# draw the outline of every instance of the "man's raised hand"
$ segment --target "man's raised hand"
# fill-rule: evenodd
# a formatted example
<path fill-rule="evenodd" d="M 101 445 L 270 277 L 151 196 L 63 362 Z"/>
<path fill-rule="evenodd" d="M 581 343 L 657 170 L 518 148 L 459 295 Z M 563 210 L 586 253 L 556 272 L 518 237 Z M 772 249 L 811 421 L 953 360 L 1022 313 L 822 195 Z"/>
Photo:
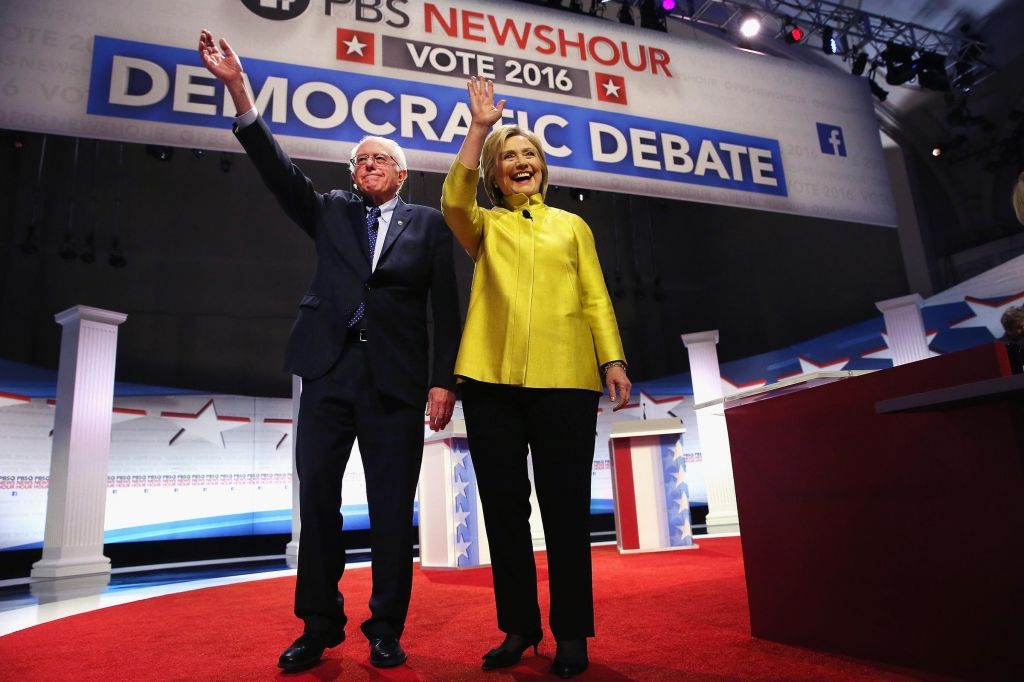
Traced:
<path fill-rule="evenodd" d="M 202 60 L 207 69 L 222 82 L 228 85 L 236 82 L 241 83 L 243 79 L 242 75 L 243 71 L 241 63 L 238 57 L 223 38 L 219 40 L 222 52 L 218 50 L 211 33 L 207 29 L 202 29 L 199 41 L 199 53 Z"/>

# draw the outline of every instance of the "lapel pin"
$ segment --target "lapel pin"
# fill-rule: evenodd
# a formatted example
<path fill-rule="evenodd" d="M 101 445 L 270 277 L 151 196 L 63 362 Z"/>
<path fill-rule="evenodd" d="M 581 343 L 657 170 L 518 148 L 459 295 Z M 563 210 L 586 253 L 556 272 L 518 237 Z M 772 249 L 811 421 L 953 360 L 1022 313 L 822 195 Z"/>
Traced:
<path fill-rule="evenodd" d="M 403 225 L 403 221 L 400 220 L 396 223 L 400 226 Z"/>

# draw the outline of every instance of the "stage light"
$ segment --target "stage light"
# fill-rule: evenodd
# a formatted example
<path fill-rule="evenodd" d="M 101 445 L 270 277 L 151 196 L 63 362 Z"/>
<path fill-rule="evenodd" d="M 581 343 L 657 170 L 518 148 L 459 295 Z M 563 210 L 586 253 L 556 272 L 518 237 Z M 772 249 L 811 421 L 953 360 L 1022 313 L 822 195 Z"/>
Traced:
<path fill-rule="evenodd" d="M 77 252 L 73 240 L 73 234 L 70 230 L 65 232 L 63 240 L 59 250 L 59 256 L 64 260 L 68 261 L 77 259 Z"/>
<path fill-rule="evenodd" d="M 860 52 L 853 61 L 851 69 L 852 74 L 858 76 L 863 75 L 867 62 L 868 55 L 864 52 Z"/>
<path fill-rule="evenodd" d="M 590 190 L 585 188 L 572 188 L 569 190 L 570 198 L 575 201 L 582 202 L 586 200 L 590 197 Z"/>
<path fill-rule="evenodd" d="M 939 91 L 948 91 L 950 87 L 950 81 L 945 66 L 946 56 L 933 52 L 921 52 L 916 62 L 919 70 L 918 81 L 922 88 Z"/>
<path fill-rule="evenodd" d="M 740 32 L 744 37 L 751 38 L 759 33 L 761 26 L 761 22 L 759 17 L 751 13 L 746 13 L 741 19 L 740 28 Z"/>
<path fill-rule="evenodd" d="M 662 8 L 665 12 L 670 12 L 674 11 L 677 5 L 676 0 L 662 0 L 661 4 Z"/>
<path fill-rule="evenodd" d="M 940 146 L 933 149 L 932 151 L 932 155 L 936 157 L 940 156 L 943 150 L 941 144 Z"/>
<path fill-rule="evenodd" d="M 869 80 L 870 89 L 873 95 L 881 102 L 885 102 L 889 93 L 889 92 L 883 89 L 873 80 Z"/>
<path fill-rule="evenodd" d="M 913 47 L 896 44 L 890 42 L 881 54 L 886 66 L 886 82 L 891 85 L 901 85 L 913 79 L 917 75 L 918 66 L 913 57 L 915 51 Z"/>
<path fill-rule="evenodd" d="M 204 154 L 204 150 L 195 148 L 192 148 L 191 151 L 193 157 L 197 159 L 203 158 Z"/>
<path fill-rule="evenodd" d="M 833 55 L 839 53 L 839 45 L 834 36 L 834 31 L 832 27 L 827 26 L 823 28 L 822 35 L 822 50 L 827 55 Z"/>
<path fill-rule="evenodd" d="M 34 241 L 34 234 L 36 230 L 36 226 L 34 222 L 27 227 L 25 241 L 17 247 L 26 255 L 35 255 L 38 251 L 38 247 Z"/>
<path fill-rule="evenodd" d="M 114 236 L 111 241 L 111 243 L 108 260 L 109 265 L 116 269 L 126 266 L 127 261 L 123 255 L 120 246 L 120 241 L 118 237 Z"/>
<path fill-rule="evenodd" d="M 791 21 L 787 19 L 783 28 L 783 38 L 787 44 L 795 44 L 800 42 L 804 36 L 804 31 L 797 26 L 793 25 Z"/>
<path fill-rule="evenodd" d="M 620 23 L 630 25 L 635 25 L 635 21 L 629 1 L 624 1 L 621 5 L 618 14 L 618 19 Z"/>
<path fill-rule="evenodd" d="M 94 233 L 92 231 L 86 235 L 86 250 L 81 254 L 80 259 L 83 263 L 88 264 L 95 262 Z"/>
<path fill-rule="evenodd" d="M 640 6 L 641 27 L 663 32 L 667 32 L 667 24 L 664 14 L 654 0 L 643 0 Z"/>
<path fill-rule="evenodd" d="M 174 151 L 173 147 L 157 145 L 145 145 L 146 153 L 152 157 L 161 161 L 170 162 L 173 158 Z"/>

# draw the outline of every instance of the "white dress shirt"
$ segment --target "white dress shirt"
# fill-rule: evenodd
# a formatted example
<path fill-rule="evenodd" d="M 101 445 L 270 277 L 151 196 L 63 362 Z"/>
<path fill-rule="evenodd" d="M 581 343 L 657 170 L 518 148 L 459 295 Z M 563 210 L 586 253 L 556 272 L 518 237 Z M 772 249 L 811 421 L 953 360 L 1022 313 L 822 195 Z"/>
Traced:
<path fill-rule="evenodd" d="M 394 210 L 398 202 L 398 195 L 380 206 L 380 215 L 378 221 L 378 232 L 375 249 L 372 257 L 371 272 L 375 270 L 383 248 L 384 243 Z M 250 110 L 235 117 L 235 123 L 238 129 L 243 129 L 255 122 L 258 115 L 257 109 L 254 105 Z"/>

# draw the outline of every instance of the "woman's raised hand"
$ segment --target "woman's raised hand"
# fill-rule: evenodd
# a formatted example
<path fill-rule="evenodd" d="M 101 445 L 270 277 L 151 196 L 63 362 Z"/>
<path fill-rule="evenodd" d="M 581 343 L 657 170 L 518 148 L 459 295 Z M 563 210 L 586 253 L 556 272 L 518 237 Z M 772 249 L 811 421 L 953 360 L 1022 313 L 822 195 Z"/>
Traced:
<path fill-rule="evenodd" d="M 472 118 L 472 123 L 488 130 L 502 118 L 502 113 L 506 100 L 500 100 L 495 106 L 494 99 L 494 89 L 493 82 L 482 78 L 478 78 L 474 76 L 467 84 L 469 95 L 469 102 Z"/>

